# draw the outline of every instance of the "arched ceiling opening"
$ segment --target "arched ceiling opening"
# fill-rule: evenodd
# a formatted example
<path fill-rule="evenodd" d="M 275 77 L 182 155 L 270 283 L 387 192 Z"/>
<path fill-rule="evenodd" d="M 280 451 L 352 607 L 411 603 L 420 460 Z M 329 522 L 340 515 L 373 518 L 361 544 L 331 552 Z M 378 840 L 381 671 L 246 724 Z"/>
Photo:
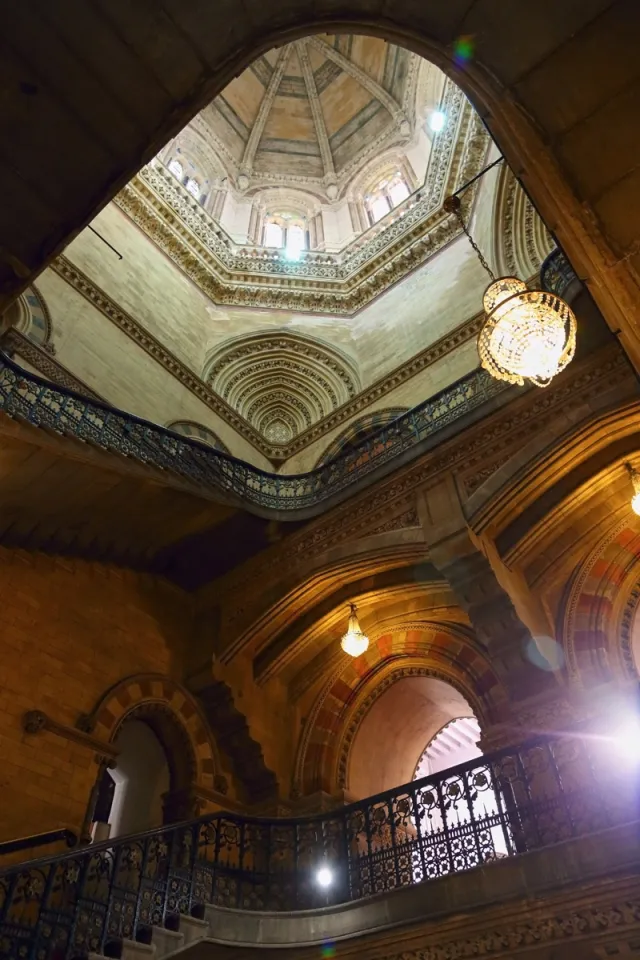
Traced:
<path fill-rule="evenodd" d="M 432 738 L 453 719 L 473 716 L 473 709 L 461 693 L 446 681 L 426 676 L 403 677 L 386 689 L 373 704 L 358 728 L 349 753 L 347 781 L 347 792 L 355 799 L 363 798 L 408 782 L 413 778 L 418 761 Z"/>

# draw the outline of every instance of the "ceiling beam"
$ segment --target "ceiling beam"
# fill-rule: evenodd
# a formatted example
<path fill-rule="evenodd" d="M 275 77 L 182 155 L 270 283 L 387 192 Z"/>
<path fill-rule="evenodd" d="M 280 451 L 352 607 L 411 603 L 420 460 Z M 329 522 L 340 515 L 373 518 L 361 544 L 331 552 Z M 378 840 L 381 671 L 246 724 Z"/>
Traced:
<path fill-rule="evenodd" d="M 360 83 L 376 99 L 387 109 L 400 128 L 402 134 L 408 136 L 410 132 L 410 125 L 407 117 L 401 106 L 394 97 L 390 94 L 368 74 L 329 43 L 316 36 L 307 37 L 307 42 L 315 47 L 322 55 L 331 60 L 354 79 Z"/>
<path fill-rule="evenodd" d="M 310 104 L 321 155 L 324 171 L 325 182 L 329 199 L 334 200 L 337 195 L 336 174 L 334 162 L 329 139 L 307 47 L 306 40 L 299 40 L 296 47 Z"/>
<path fill-rule="evenodd" d="M 256 154 L 265 126 L 288 62 L 289 57 L 293 44 L 289 43 L 282 47 L 265 93 L 260 105 L 256 119 L 252 127 L 242 158 L 238 179 L 238 185 L 244 190 L 248 186 Z"/>

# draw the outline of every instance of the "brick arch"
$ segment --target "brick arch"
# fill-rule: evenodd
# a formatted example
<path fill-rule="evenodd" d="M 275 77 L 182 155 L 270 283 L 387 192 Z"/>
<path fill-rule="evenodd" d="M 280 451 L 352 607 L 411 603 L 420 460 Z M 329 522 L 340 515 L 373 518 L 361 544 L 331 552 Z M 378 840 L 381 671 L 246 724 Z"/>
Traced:
<path fill-rule="evenodd" d="M 114 742 L 124 722 L 130 719 L 140 719 L 147 723 L 157 735 L 165 750 L 173 780 L 183 788 L 191 784 L 225 793 L 227 788 L 226 780 L 222 774 L 220 760 L 211 731 L 195 699 L 181 684 L 165 676 L 145 673 L 126 677 L 106 691 L 89 714 L 82 717 L 78 725 L 84 730 L 107 742 Z"/>
<path fill-rule="evenodd" d="M 396 681 L 407 674 L 403 670 L 426 670 L 431 672 L 416 675 L 430 675 L 449 683 L 465 696 L 476 712 L 481 725 L 497 719 L 506 700 L 506 692 L 486 657 L 464 631 L 451 625 L 420 622 L 388 629 L 372 641 L 368 650 L 361 658 L 344 660 L 319 695 L 310 713 L 301 737 L 295 766 L 293 792 L 307 795 L 322 790 L 330 794 L 344 785 L 348 750 L 358 725 L 376 698 L 375 689 L 381 684 L 380 694 L 388 687 L 388 677 L 394 673 Z M 360 707 L 368 704 L 361 714 Z"/>
<path fill-rule="evenodd" d="M 614 679 L 626 679 L 636 674 L 630 650 L 632 618 L 635 611 L 637 588 L 637 573 L 640 562 L 640 530 L 629 515 L 616 524 L 600 540 L 577 568 L 568 587 L 561 609 L 561 628 L 559 632 L 562 639 L 570 682 L 587 687 Z M 622 607 L 621 616 L 616 613 Z"/>

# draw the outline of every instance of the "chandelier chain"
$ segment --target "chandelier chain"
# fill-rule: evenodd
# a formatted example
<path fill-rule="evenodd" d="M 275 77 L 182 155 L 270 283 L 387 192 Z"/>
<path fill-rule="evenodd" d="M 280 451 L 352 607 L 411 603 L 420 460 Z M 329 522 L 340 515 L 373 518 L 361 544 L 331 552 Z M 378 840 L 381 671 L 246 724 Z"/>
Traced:
<path fill-rule="evenodd" d="M 493 282 L 497 279 L 495 275 L 471 234 L 463 218 L 461 203 L 457 195 L 453 194 L 445 200 L 444 207 L 445 211 L 454 214 L 477 256 L 482 266 Z"/>
<path fill-rule="evenodd" d="M 457 217 L 465 234 L 478 257 L 481 264 L 490 277 L 492 281 L 496 281 L 496 276 L 492 270 L 488 263 L 464 222 L 462 215 L 461 210 L 457 210 Z"/>

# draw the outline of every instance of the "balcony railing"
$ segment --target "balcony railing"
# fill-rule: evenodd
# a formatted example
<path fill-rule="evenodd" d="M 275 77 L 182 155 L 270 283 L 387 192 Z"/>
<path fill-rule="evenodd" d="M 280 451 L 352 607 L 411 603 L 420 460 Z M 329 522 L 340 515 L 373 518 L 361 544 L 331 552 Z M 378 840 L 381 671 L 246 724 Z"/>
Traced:
<path fill-rule="evenodd" d="M 0 955 L 12 960 L 63 960 L 106 948 L 108 940 L 148 938 L 152 925 L 175 926 L 176 914 L 200 915 L 207 904 L 251 910 L 292 911 L 360 900 L 495 862 L 636 819 L 638 775 L 612 758 L 611 744 L 575 734 L 554 738 L 542 738 L 483 757 L 323 815 L 305 819 L 263 819 L 220 813 L 185 823 L 95 845 L 0 872 Z"/>
<path fill-rule="evenodd" d="M 274 511 L 294 518 L 310 516 L 350 494 L 357 484 L 401 455 L 410 458 L 419 454 L 425 442 L 446 428 L 487 411 L 491 401 L 509 398 L 509 389 L 480 370 L 475 371 L 390 423 L 319 468 L 304 474 L 290 475 L 269 473 L 201 443 L 54 384 L 28 372 L 0 352 L 0 410 L 11 416 L 65 435 L 69 435 L 107 450 L 176 474 L 218 495 L 222 495 L 257 513 L 270 514 Z"/>

